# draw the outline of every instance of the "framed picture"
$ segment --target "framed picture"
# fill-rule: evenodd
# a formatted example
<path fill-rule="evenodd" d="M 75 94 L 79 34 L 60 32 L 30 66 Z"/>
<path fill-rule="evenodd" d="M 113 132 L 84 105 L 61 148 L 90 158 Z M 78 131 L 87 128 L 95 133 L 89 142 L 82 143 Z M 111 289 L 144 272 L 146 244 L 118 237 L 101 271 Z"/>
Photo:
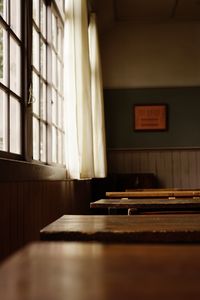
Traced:
<path fill-rule="evenodd" d="M 165 104 L 150 104 L 146 105 L 140 104 L 142 105 L 134 105 L 134 130 L 139 131 L 158 131 L 167 130 L 167 105 Z"/>

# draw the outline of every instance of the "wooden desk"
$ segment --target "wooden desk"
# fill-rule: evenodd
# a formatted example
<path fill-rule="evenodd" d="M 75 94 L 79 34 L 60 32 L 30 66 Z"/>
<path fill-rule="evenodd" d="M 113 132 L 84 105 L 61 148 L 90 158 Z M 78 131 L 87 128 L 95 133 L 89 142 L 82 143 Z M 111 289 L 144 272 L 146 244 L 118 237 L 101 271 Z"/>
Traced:
<path fill-rule="evenodd" d="M 156 199 L 149 198 L 145 198 L 143 199 L 103 199 L 95 201 L 90 203 L 90 207 L 93 208 L 122 209 L 120 208 L 127 209 L 134 209 L 136 213 L 137 212 L 154 211 L 185 211 L 195 211 L 200 213 L 200 199 L 194 199 L 192 198 L 188 199 L 184 198 L 182 199 L 178 198 L 174 199 L 162 199 L 154 198 Z"/>
<path fill-rule="evenodd" d="M 195 300 L 200 300 L 200 246 L 194 245 L 119 245 L 110 245 L 91 243 L 51 243 L 33 244 L 22 250 L 3 264 L 0 268 L 0 299 L 5 300 L 92 300 L 124 299 L 159 300 L 186 300 L 190 299 Z"/>
<path fill-rule="evenodd" d="M 151 215 L 145 216 L 127 216 L 117 215 L 119 216 L 109 215 L 87 216 L 67 215 L 63 216 L 43 229 L 40 234 L 41 240 L 51 241 L 49 240 L 78 241 L 97 241 L 110 243 L 117 242 L 123 243 L 142 242 L 150 242 L 154 243 L 156 242 L 171 243 L 178 242 L 183 243 L 200 242 L 200 214 L 192 215 L 185 215 L 159 215 L 155 216 Z"/>
<path fill-rule="evenodd" d="M 200 190 L 139 190 L 141 191 L 137 191 L 113 192 L 106 192 L 106 197 L 111 198 L 176 198 L 181 197 L 181 198 L 185 197 L 192 198 L 200 198 Z"/>

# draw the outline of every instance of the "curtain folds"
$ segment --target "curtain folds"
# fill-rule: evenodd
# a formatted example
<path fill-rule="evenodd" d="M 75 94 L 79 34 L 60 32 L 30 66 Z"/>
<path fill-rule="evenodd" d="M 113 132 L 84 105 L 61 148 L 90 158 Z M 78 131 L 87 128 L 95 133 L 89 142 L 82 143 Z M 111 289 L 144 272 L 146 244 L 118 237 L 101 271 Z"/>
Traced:
<path fill-rule="evenodd" d="M 93 84 L 91 81 L 92 75 L 90 62 L 91 58 L 91 44 L 89 49 L 88 23 L 87 8 L 87 0 L 65 0 L 65 10 L 66 14 L 65 19 L 65 28 L 64 57 L 65 69 L 64 73 L 65 99 L 66 106 L 65 108 L 66 158 L 66 167 L 70 178 L 80 179 L 97 177 L 101 177 L 105 176 L 106 169 L 104 165 L 104 171 L 100 171 L 101 167 L 96 162 L 96 153 L 100 147 L 95 144 L 101 144 L 105 139 L 105 132 L 102 136 L 102 138 L 97 137 L 95 122 L 102 130 L 104 121 L 99 119 L 99 115 L 103 115 L 103 107 L 96 104 L 96 96 L 94 90 Z M 105 161 L 105 157 L 100 159 Z M 103 93 L 99 91 L 98 94 Z"/>
<path fill-rule="evenodd" d="M 97 29 L 96 18 L 94 13 L 90 15 L 89 34 L 89 46 L 90 56 L 91 78 L 91 91 L 92 113 L 93 137 L 93 147 L 94 163 L 94 167 L 95 177 L 105 177 L 107 172 L 106 151 L 105 131 L 104 108 L 103 92 L 102 75 L 100 58 Z"/>

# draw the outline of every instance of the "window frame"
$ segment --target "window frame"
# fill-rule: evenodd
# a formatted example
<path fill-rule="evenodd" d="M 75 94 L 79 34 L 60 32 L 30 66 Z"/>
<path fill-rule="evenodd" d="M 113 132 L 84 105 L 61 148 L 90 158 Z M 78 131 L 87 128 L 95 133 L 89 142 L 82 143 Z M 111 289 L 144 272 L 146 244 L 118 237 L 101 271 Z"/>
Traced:
<path fill-rule="evenodd" d="M 24 91 L 25 93 L 24 84 L 24 69 L 22 57 L 24 57 L 25 49 L 25 29 L 23 25 L 24 21 L 24 4 L 21 0 L 20 9 L 20 17 L 19 21 L 20 29 L 20 38 L 16 33 L 12 27 L 11 29 L 11 5 L 10 7 L 11 0 L 7 0 L 7 21 L 0 15 L 0 26 L 6 31 L 7 37 L 6 36 L 7 44 L 7 56 L 6 54 L 7 68 L 6 72 L 7 78 L 7 83 L 0 82 L 0 89 L 7 94 L 7 150 L 0 150 L 0 158 L 7 158 L 20 160 L 24 159 L 24 102 Z M 11 115 L 10 109 L 11 97 L 15 98 L 15 99 L 20 105 L 20 129 L 19 133 L 20 135 L 20 139 L 19 143 L 20 153 L 10 152 L 11 145 L 10 138 L 11 140 L 10 123 L 10 113 Z M 20 90 L 18 95 L 16 91 L 11 90 L 10 67 L 10 58 L 11 54 L 10 49 L 10 44 L 12 38 L 16 44 L 20 47 Z"/>
<path fill-rule="evenodd" d="M 21 122 L 20 126 L 21 128 L 20 132 L 21 134 L 21 153 L 17 154 L 6 151 L 0 151 L 0 159 L 10 159 L 18 161 L 22 161 L 34 164 L 57 167 L 59 169 L 65 168 L 65 164 L 52 163 L 51 158 L 51 148 L 47 153 L 47 161 L 43 162 L 33 159 L 33 136 L 32 113 L 32 101 L 31 96 L 32 92 L 31 88 L 32 84 L 32 14 L 33 13 L 32 0 L 27 0 L 25 1 L 21 0 L 21 16 L 20 20 L 21 32 L 20 40 L 21 58 L 21 94 L 20 98 Z M 44 3 L 48 6 L 47 13 L 48 18 L 50 11 L 53 6 L 61 21 L 64 25 L 64 13 L 60 11 L 60 6 L 57 0 L 44 0 Z M 0 16 L 0 21 L 7 30 L 8 28 L 7 41 L 11 36 L 18 41 L 19 38 L 17 36 L 9 25 L 9 18 L 7 23 L 2 16 Z M 1 83 L 0 83 L 1 90 L 6 92 L 8 97 L 13 96 L 12 95 L 18 99 L 20 97 Z M 10 133 L 8 128 L 7 130 L 8 134 L 7 138 L 10 140 Z M 48 140 L 50 140 L 50 134 L 51 133 L 47 132 Z M 47 106 L 47 113 L 50 114 L 50 110 Z M 7 120 L 7 124 L 9 128 L 10 120 Z M 49 51 L 48 50 L 46 59 L 48 60 Z M 8 50 L 8 54 L 7 61 L 8 61 L 10 55 Z M 7 73 L 9 78 L 9 65 Z M 47 74 L 49 77 L 50 72 L 48 69 Z M 48 32 L 47 34 L 47 39 L 49 39 Z M 12 101 L 8 99 L 9 102 Z M 47 150 L 49 147 L 47 145 Z M 46 96 L 49 97 L 49 94 Z M 47 24 L 47 17 L 46 22 Z"/>

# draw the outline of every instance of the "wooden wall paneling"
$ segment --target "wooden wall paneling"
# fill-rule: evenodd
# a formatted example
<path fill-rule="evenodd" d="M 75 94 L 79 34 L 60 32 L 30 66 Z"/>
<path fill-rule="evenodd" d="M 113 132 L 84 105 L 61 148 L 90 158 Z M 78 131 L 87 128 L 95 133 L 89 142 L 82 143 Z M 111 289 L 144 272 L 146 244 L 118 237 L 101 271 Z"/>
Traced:
<path fill-rule="evenodd" d="M 23 196 L 22 184 L 13 182 L 14 183 L 9 183 L 9 201 L 10 205 L 9 210 L 9 221 L 8 221 L 10 224 L 9 241 L 12 251 L 14 251 L 18 249 L 21 245 L 24 239 L 24 229 L 23 231 L 24 225 L 24 221 L 23 217 L 24 213 L 24 206 L 23 199 L 22 194 Z"/>
<path fill-rule="evenodd" d="M 181 163 L 181 177 L 182 187 L 188 188 L 192 187 L 190 186 L 189 177 L 189 170 L 190 166 L 189 165 L 188 156 L 189 154 L 187 150 L 182 150 L 184 151 L 180 151 Z"/>
<path fill-rule="evenodd" d="M 128 150 L 127 149 L 126 153 L 124 153 L 125 170 L 125 173 L 132 173 L 133 166 L 132 163 L 132 152 Z"/>
<path fill-rule="evenodd" d="M 197 169 L 196 167 L 197 175 L 196 173 L 197 179 L 197 187 L 199 187 L 200 189 L 200 151 L 196 151 L 196 165 Z"/>
<path fill-rule="evenodd" d="M 149 172 L 155 174 L 160 182 L 162 187 L 191 188 L 200 188 L 200 149 L 160 149 L 152 150 L 154 149 L 146 150 L 145 149 L 139 150 L 124 149 L 114 150 L 110 149 L 108 152 L 108 167 L 109 173 L 144 173 Z"/>
<path fill-rule="evenodd" d="M 9 184 L 1 183 L 0 184 L 0 191 L 1 195 L 0 200 L 0 229 L 1 227 L 0 234 L 0 259 L 2 259 L 11 252 L 10 245 L 9 237 L 10 227 L 10 215 L 9 211 L 10 211 L 9 191 Z"/>
<path fill-rule="evenodd" d="M 173 182 L 173 186 L 178 187 L 176 188 L 180 188 L 182 187 L 181 184 L 181 170 L 180 155 L 179 151 L 173 151 L 172 154 L 172 166 Z"/>
<path fill-rule="evenodd" d="M 37 240 L 39 239 L 39 235 L 38 231 L 41 217 L 41 209 L 42 193 L 41 195 L 42 189 L 42 182 L 38 182 L 37 181 L 33 182 L 28 182 L 24 183 L 24 242 L 26 243 L 31 241 L 29 240 Z"/>
<path fill-rule="evenodd" d="M 188 173 L 189 179 L 189 186 L 192 188 L 196 188 L 198 184 L 197 171 L 197 165 L 196 154 L 196 150 L 191 150 L 188 156 L 189 166 L 189 175 Z"/>
<path fill-rule="evenodd" d="M 133 167 L 132 172 L 135 173 L 139 173 L 141 168 L 140 167 L 141 160 L 140 159 L 140 155 L 138 151 L 134 151 L 136 152 L 132 152 L 132 156 L 133 164 L 132 163 Z M 123 169 L 121 169 L 121 173 L 123 173 Z"/>
<path fill-rule="evenodd" d="M 141 152 L 140 161 L 140 166 L 141 170 L 145 170 L 142 172 L 147 173 L 149 172 L 149 154 L 148 156 L 149 152 L 147 151 L 143 151 Z"/>

